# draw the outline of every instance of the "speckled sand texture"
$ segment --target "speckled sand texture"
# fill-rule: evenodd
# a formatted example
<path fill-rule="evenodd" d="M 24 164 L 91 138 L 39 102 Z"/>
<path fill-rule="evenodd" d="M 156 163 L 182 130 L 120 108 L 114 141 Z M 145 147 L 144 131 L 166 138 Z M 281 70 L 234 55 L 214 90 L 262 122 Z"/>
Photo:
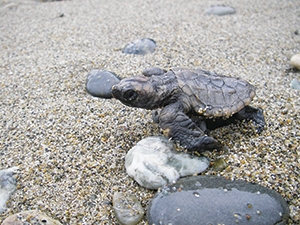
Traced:
<path fill-rule="evenodd" d="M 210 168 L 206 174 L 219 174 L 231 179 L 241 179 L 263 185 L 279 192 L 289 203 L 291 214 L 290 225 L 300 220 L 299 204 L 300 192 L 299 158 L 300 116 L 300 93 L 289 85 L 291 80 L 300 76 L 300 72 L 290 68 L 290 57 L 300 52 L 300 0 L 251 0 L 205 1 L 175 0 L 158 1 L 129 0 L 119 1 L 75 0 L 43 3 L 34 1 L 0 0 L 0 154 L 1 160 L 0 169 L 16 166 L 20 168 L 17 188 L 7 205 L 8 210 L 0 216 L 0 222 L 9 215 L 25 210 L 39 210 L 64 224 L 117 224 L 112 207 L 112 198 L 115 191 L 124 191 L 135 194 L 145 207 L 155 192 L 142 188 L 126 174 L 124 163 L 125 153 L 141 139 L 160 132 L 157 124 L 152 123 L 150 111 L 126 107 L 114 99 L 107 100 L 94 98 L 85 92 L 86 75 L 93 69 L 104 69 L 112 71 L 123 78 L 138 74 L 147 66 L 172 67 L 198 67 L 226 75 L 240 76 L 257 87 L 257 96 L 251 105 L 263 107 L 268 128 L 261 134 L 256 135 L 251 124 L 243 123 L 212 131 L 211 135 L 228 147 L 224 152 L 204 154 L 213 160 L 223 156 L 229 165 L 223 172 L 215 172 Z M 123 54 L 121 50 L 128 43 L 139 38 L 151 38 L 157 42 L 156 52 L 144 56 Z M 205 8 L 215 4 L 225 4 L 236 8 L 236 14 L 221 17 L 204 15 Z"/>

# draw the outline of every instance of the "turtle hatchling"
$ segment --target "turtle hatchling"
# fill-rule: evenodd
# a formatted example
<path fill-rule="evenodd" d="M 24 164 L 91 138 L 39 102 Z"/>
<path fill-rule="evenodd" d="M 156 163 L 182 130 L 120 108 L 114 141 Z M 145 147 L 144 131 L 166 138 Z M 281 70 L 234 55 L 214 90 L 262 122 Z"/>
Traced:
<path fill-rule="evenodd" d="M 168 71 L 154 67 L 142 71 L 143 75 L 130 77 L 123 79 L 112 87 L 112 96 L 128 106 L 149 109 L 161 109 L 157 117 L 164 134 L 170 137 L 191 151 L 221 150 L 222 146 L 219 142 L 212 137 L 207 135 L 209 130 L 221 126 L 226 125 L 237 120 L 252 120 L 258 133 L 264 129 L 265 123 L 262 109 L 249 106 L 249 104 L 255 96 L 255 88 L 249 83 L 241 78 L 231 77 L 216 74 L 216 73 L 200 69 L 173 68 Z"/>

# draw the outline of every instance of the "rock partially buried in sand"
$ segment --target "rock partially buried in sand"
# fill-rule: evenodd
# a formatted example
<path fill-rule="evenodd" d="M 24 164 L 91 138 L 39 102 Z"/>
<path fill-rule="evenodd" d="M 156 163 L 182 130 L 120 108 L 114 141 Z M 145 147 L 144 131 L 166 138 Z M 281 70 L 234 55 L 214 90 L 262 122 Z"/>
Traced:
<path fill-rule="evenodd" d="M 299 70 L 300 70 L 300 54 L 295 54 L 297 55 L 292 56 L 291 61 L 290 61 L 292 66 L 293 66 Z"/>
<path fill-rule="evenodd" d="M 93 70 L 88 73 L 86 85 L 86 91 L 90 94 L 95 97 L 106 98 L 112 98 L 111 92 L 112 88 L 112 86 L 120 82 L 120 79 L 112 72 L 105 70 Z"/>
<path fill-rule="evenodd" d="M 137 181 L 140 185 L 149 189 L 157 189 L 166 184 L 174 181 L 181 177 L 187 176 L 200 173 L 207 169 L 210 163 L 209 158 L 193 156 L 183 152 L 179 152 L 175 150 L 174 145 L 165 137 L 155 136 L 153 137 L 148 137 L 142 140 L 128 152 L 125 158 L 125 165 L 127 173 Z"/>
<path fill-rule="evenodd" d="M 221 5 L 215 5 L 217 6 L 212 6 L 206 9 L 205 12 L 206 15 L 216 15 L 221 16 L 225 15 L 234 14 L 236 11 L 233 7 Z"/>
<path fill-rule="evenodd" d="M 12 194 L 16 187 L 16 180 L 14 176 L 18 169 L 18 167 L 11 167 L 13 168 L 3 169 L 5 170 L 0 170 L 0 213 L 4 211 L 6 207 L 6 203 L 10 196 Z"/>
<path fill-rule="evenodd" d="M 293 89 L 300 90 L 300 83 L 296 78 L 292 80 L 290 84 Z"/>
<path fill-rule="evenodd" d="M 154 197 L 149 206 L 147 213 L 148 224 L 169 224 L 176 225 L 183 224 L 187 225 L 228 224 L 240 224 L 255 225 L 259 224 L 270 225 L 278 224 L 283 225 L 287 222 L 289 215 L 289 209 L 287 204 L 280 194 L 270 189 L 257 185 L 238 180 L 232 181 L 226 179 L 222 177 L 212 176 L 194 176 L 180 179 L 175 183 L 161 189 Z"/>
<path fill-rule="evenodd" d="M 226 160 L 222 158 L 218 158 L 220 159 L 217 159 L 213 162 L 212 167 L 213 170 L 216 171 L 221 171 L 225 169 L 228 165 L 226 162 Z"/>
<path fill-rule="evenodd" d="M 138 39 L 127 44 L 122 51 L 123 53 L 130 54 L 134 54 L 143 55 L 154 52 L 156 47 L 156 43 L 154 40 L 147 38 L 143 38 L 145 39 Z"/>
<path fill-rule="evenodd" d="M 121 225 L 133 225 L 138 224 L 141 219 L 142 219 L 144 214 L 144 210 L 137 198 L 133 195 L 128 193 L 119 192 L 115 192 L 113 198 L 113 207 L 116 217 Z"/>
<path fill-rule="evenodd" d="M 27 225 L 31 224 L 38 225 L 61 225 L 61 223 L 36 210 L 32 210 L 28 211 L 24 211 L 10 216 L 5 219 L 2 223 L 2 225 Z"/>

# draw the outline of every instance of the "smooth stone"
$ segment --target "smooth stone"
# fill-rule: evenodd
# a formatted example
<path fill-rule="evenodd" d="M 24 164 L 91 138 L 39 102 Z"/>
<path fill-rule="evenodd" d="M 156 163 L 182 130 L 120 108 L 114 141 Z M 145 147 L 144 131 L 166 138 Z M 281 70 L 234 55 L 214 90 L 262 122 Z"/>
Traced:
<path fill-rule="evenodd" d="M 290 60 L 291 65 L 295 67 L 300 70 L 300 54 L 295 54 L 297 55 L 292 56 L 291 61 Z"/>
<path fill-rule="evenodd" d="M 14 191 L 16 188 L 16 179 L 14 176 L 18 169 L 18 167 L 11 167 L 11 168 L 0 170 L 0 213 L 2 213 L 6 208 L 6 203 L 10 196 Z"/>
<path fill-rule="evenodd" d="M 13 225 L 11 224 L 18 225 L 26 225 L 33 224 L 40 225 L 38 224 L 49 225 L 60 225 L 62 224 L 58 221 L 51 218 L 46 215 L 45 215 L 39 211 L 35 210 L 32 210 L 28 211 L 24 211 L 10 216 L 5 219 L 2 223 L 2 225 Z"/>
<path fill-rule="evenodd" d="M 295 89 L 300 90 L 300 83 L 296 78 L 292 80 L 290 84 L 293 89 Z"/>
<path fill-rule="evenodd" d="M 215 5 L 217 6 L 212 6 L 206 9 L 205 12 L 206 15 L 216 15 L 220 16 L 232 14 L 236 13 L 236 11 L 233 7 L 221 5 Z"/>
<path fill-rule="evenodd" d="M 268 188 L 258 185 L 239 180 L 233 181 L 228 180 L 222 177 L 214 176 L 191 176 L 193 177 L 182 178 L 175 183 L 164 187 L 156 194 L 150 203 L 147 212 L 147 219 L 149 224 L 168 224 L 177 225 L 181 224 L 190 225 L 226 224 L 269 225 L 282 225 L 286 224 L 289 217 L 289 209 L 287 204 L 280 194 Z"/>
<path fill-rule="evenodd" d="M 156 43 L 154 40 L 147 38 L 143 38 L 145 39 L 138 39 L 131 42 L 126 45 L 122 51 L 123 53 L 130 54 L 134 54 L 143 55 L 154 52 L 156 47 Z"/>
<path fill-rule="evenodd" d="M 120 224 L 125 225 L 134 225 L 139 223 L 143 217 L 144 215 L 144 210 L 137 198 L 133 195 L 128 193 L 119 192 L 115 192 L 113 198 L 113 207 L 116 217 Z"/>
<path fill-rule="evenodd" d="M 166 137 L 158 136 L 151 137 L 148 137 L 138 142 L 137 145 L 130 149 L 125 158 L 125 165 L 127 173 L 137 181 L 140 185 L 149 189 L 157 189 L 166 184 L 177 180 L 178 178 L 200 173 L 207 169 L 210 162 L 208 158 L 203 156 L 201 157 L 191 155 L 187 153 L 176 151 L 173 143 L 169 141 Z"/>
<path fill-rule="evenodd" d="M 120 82 L 120 78 L 119 78 L 112 72 L 105 70 L 95 70 L 97 69 L 90 71 L 87 76 L 86 89 L 86 91 L 90 94 L 95 97 L 106 98 L 112 98 L 112 93 L 111 95 L 112 90 L 112 86 Z"/>

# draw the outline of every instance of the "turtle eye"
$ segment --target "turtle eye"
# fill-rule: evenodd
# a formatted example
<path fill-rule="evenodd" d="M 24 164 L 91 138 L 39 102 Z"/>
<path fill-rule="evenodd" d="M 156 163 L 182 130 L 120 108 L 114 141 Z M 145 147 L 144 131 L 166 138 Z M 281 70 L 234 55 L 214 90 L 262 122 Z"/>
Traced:
<path fill-rule="evenodd" d="M 128 90 L 126 91 L 125 91 L 124 95 L 123 95 L 126 100 L 131 101 L 135 100 L 136 99 L 138 95 L 136 91 L 132 90 Z"/>

